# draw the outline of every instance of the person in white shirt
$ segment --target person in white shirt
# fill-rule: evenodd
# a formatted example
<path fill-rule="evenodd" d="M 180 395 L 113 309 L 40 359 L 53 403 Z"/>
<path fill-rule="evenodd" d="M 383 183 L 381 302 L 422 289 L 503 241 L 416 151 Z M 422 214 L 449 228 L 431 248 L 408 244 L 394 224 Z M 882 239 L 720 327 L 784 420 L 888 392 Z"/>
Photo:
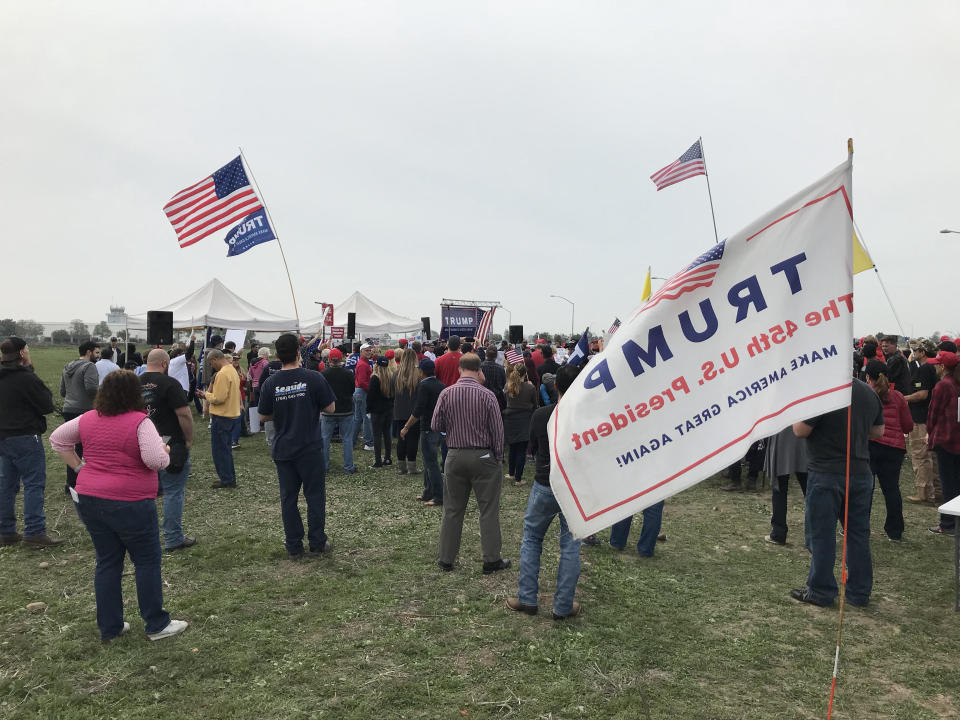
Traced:
<path fill-rule="evenodd" d="M 99 381 L 99 385 L 102 385 L 105 377 L 111 372 L 120 368 L 114 361 L 114 351 L 110 346 L 102 348 L 100 358 L 95 364 L 97 370 Z"/>
<path fill-rule="evenodd" d="M 436 356 L 433 351 L 434 346 L 432 342 L 428 341 L 423 344 L 423 353 L 424 357 L 428 358 L 435 362 L 436 360 Z"/>
<path fill-rule="evenodd" d="M 170 357 L 170 361 L 167 374 L 178 381 L 185 391 L 189 394 L 190 381 L 187 363 L 187 359 L 193 352 L 195 340 L 195 336 L 191 335 L 189 348 L 181 342 L 176 344 L 171 348 Z"/>

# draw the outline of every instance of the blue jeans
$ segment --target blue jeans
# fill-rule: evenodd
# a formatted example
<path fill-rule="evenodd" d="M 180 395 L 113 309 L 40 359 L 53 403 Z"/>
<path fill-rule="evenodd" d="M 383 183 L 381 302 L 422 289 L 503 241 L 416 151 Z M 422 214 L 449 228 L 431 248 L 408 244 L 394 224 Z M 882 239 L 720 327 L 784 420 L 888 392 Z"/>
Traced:
<path fill-rule="evenodd" d="M 237 417 L 232 428 L 231 439 L 232 444 L 238 444 L 240 439 L 243 428 L 243 413 Z"/>
<path fill-rule="evenodd" d="M 303 551 L 304 527 L 298 504 L 301 487 L 307 504 L 308 538 L 310 550 L 321 551 L 327 540 L 325 529 L 325 474 L 323 468 L 323 450 L 315 447 L 290 460 L 276 461 L 280 493 L 281 513 L 285 534 L 285 545 L 289 554 L 296 555 Z"/>
<path fill-rule="evenodd" d="M 423 496 L 425 500 L 431 500 L 438 504 L 443 504 L 443 482 L 438 460 L 438 452 L 441 436 L 439 432 L 429 430 L 420 434 L 421 451 L 423 459 L 423 467 L 424 487 Z"/>
<path fill-rule="evenodd" d="M 843 497 L 845 479 L 843 475 L 808 471 L 806 498 L 806 524 L 808 531 L 808 546 L 811 556 L 807 585 L 810 596 L 818 603 L 831 604 L 838 593 L 838 587 L 834 574 L 836 555 L 836 529 Z M 847 570 L 846 597 L 853 604 L 867 604 L 872 590 L 872 562 L 869 542 L 870 528 L 870 513 L 873 491 L 873 476 L 869 472 L 865 474 L 851 474 L 847 513 L 848 521 L 845 531 L 847 547 Z"/>
<path fill-rule="evenodd" d="M 516 482 L 521 482 L 526 460 L 526 454 L 528 443 L 527 441 L 523 441 L 509 444 L 508 468 L 508 474 L 513 477 Z"/>
<path fill-rule="evenodd" d="M 637 551 L 639 555 L 652 558 L 662 523 L 662 516 L 664 501 L 660 501 L 643 510 L 643 522 L 640 537 L 637 544 Z M 611 546 L 620 550 L 625 549 L 633 517 L 630 516 L 612 525 L 609 542 Z"/>
<path fill-rule="evenodd" d="M 351 441 L 355 443 L 361 432 L 363 432 L 364 446 L 373 446 L 373 433 L 371 420 L 367 416 L 366 405 L 367 391 L 359 387 L 356 387 L 353 398 L 354 406 L 354 434 Z"/>
<path fill-rule="evenodd" d="M 210 432 L 212 456 L 217 474 L 222 485 L 236 485 L 236 478 L 232 450 L 232 435 L 236 418 L 230 418 L 211 414 L 211 425 Z"/>
<path fill-rule="evenodd" d="M 45 472 L 45 453 L 41 437 L 37 435 L 12 436 L 0 441 L 0 535 L 14 535 L 17 531 L 15 512 L 16 495 L 23 484 L 23 493 L 25 536 L 43 535 L 46 531 L 44 508 Z"/>
<path fill-rule="evenodd" d="M 354 417 L 350 415 L 346 416 L 339 415 L 322 415 L 321 420 L 321 432 L 325 471 L 330 472 L 330 452 L 331 442 L 335 429 L 339 428 L 343 455 L 343 470 L 350 473 L 355 471 L 353 456 L 353 443 Z"/>
<path fill-rule="evenodd" d="M 566 617 L 572 610 L 575 590 L 581 570 L 580 555 L 581 541 L 574 538 L 570 530 L 550 487 L 534 482 L 532 486 L 524 519 L 524 529 L 518 578 L 518 599 L 522 604 L 538 606 L 538 582 L 543 541 L 546 533 L 554 518 L 559 515 L 560 527 L 560 558 L 557 571 L 556 591 L 554 597 L 553 614 Z"/>
<path fill-rule="evenodd" d="M 123 608 L 121 581 L 125 553 L 129 553 L 135 567 L 135 577 L 140 614 L 144 621 L 146 634 L 162 631 L 170 622 L 170 616 L 163 608 L 161 569 L 161 550 L 158 537 L 158 525 L 155 501 L 151 499 L 135 501 L 119 501 L 81 495 L 77 510 L 91 537 L 96 553 L 96 566 L 94 582 L 97 608 L 97 623 L 103 640 L 119 636 L 123 626 Z"/>
<path fill-rule="evenodd" d="M 182 517 L 185 487 L 191 466 L 189 455 L 180 473 L 171 473 L 166 470 L 159 471 L 159 480 L 163 493 L 162 507 L 163 511 L 163 521 L 162 526 L 164 537 L 164 547 L 168 549 L 181 545 L 184 541 L 184 535 L 182 527 Z"/>

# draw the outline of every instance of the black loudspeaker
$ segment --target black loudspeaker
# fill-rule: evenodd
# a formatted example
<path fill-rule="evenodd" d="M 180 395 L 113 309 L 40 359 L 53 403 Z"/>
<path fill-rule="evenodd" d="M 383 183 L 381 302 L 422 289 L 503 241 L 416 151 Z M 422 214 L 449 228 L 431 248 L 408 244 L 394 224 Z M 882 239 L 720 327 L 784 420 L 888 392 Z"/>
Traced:
<path fill-rule="evenodd" d="M 168 345 L 173 343 L 173 313 L 169 311 L 147 311 L 147 344 L 153 346 Z"/>
<path fill-rule="evenodd" d="M 509 325 L 509 343 L 514 344 L 520 343 L 524 340 L 523 325 Z"/>
<path fill-rule="evenodd" d="M 347 335 L 348 338 L 353 339 L 356 337 L 356 312 L 348 312 Z"/>
<path fill-rule="evenodd" d="M 427 340 L 431 339 L 430 320 L 430 316 L 421 317 L 422 326 L 424 337 Z"/>

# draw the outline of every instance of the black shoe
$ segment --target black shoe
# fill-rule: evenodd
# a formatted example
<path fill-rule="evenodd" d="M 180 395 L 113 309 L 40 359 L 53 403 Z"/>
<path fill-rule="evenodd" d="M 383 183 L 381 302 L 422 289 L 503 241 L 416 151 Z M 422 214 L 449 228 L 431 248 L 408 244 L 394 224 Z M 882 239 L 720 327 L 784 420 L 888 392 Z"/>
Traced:
<path fill-rule="evenodd" d="M 22 535 L 16 533 L 6 535 L 0 535 L 0 546 L 6 546 L 13 545 L 19 543 L 22 539 Z"/>
<path fill-rule="evenodd" d="M 317 555 L 321 554 L 328 555 L 332 552 L 332 544 L 327 540 L 321 548 L 315 548 L 311 547 L 309 551 L 311 553 Z"/>
<path fill-rule="evenodd" d="M 451 572 L 455 569 L 452 563 L 446 563 L 439 560 L 437 564 L 442 571 L 447 572 Z"/>
<path fill-rule="evenodd" d="M 728 485 L 720 487 L 720 491 L 731 492 L 742 492 L 745 490 L 739 482 L 732 483 Z"/>
<path fill-rule="evenodd" d="M 794 599 L 799 601 L 821 607 L 832 607 L 834 602 L 827 603 L 823 603 L 816 600 L 811 596 L 807 588 L 800 588 L 790 590 L 790 596 Z"/>
<path fill-rule="evenodd" d="M 776 538 L 771 535 L 764 536 L 764 541 L 767 543 L 776 545 L 781 546 L 786 546 L 786 539 L 780 539 Z"/>
<path fill-rule="evenodd" d="M 36 548 L 47 548 L 59 546 L 65 542 L 62 538 L 52 538 L 45 533 L 32 536 L 24 536 L 21 541 L 26 545 Z"/>
<path fill-rule="evenodd" d="M 385 459 L 382 464 L 384 466 L 390 466 L 393 464 L 391 459 L 389 458 Z"/>
<path fill-rule="evenodd" d="M 855 607 L 861 607 L 859 608 L 867 607 L 869 603 L 869 598 L 863 601 L 856 601 L 850 598 L 845 598 L 845 604 Z"/>
<path fill-rule="evenodd" d="M 486 575 L 503 570 L 505 570 L 511 567 L 511 560 L 502 558 L 492 563 L 484 563 L 482 572 Z"/>
<path fill-rule="evenodd" d="M 370 466 L 369 465 L 370 469 L 378 469 L 383 467 L 383 463 L 377 462 Z"/>
<path fill-rule="evenodd" d="M 596 536 L 595 534 L 591 534 L 582 540 L 582 545 L 589 546 L 598 546 L 602 543 Z"/>
<path fill-rule="evenodd" d="M 164 549 L 169 552 L 188 548 L 194 546 L 197 542 L 196 538 L 190 537 L 185 536 L 183 541 L 181 544 Z"/>
<path fill-rule="evenodd" d="M 216 482 L 211 485 L 211 489 L 232 488 L 236 488 L 236 483 L 230 484 L 223 484 L 219 482 Z"/>

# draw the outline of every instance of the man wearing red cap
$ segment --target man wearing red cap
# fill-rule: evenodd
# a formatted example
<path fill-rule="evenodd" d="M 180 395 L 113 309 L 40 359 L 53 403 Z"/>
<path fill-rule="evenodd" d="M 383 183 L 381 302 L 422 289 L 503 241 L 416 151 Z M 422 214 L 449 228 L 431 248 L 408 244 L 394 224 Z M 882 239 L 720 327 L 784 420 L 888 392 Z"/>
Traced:
<path fill-rule="evenodd" d="M 956 353 L 944 350 L 940 350 L 934 359 L 940 379 L 932 392 L 927 419 L 928 445 L 936 454 L 944 502 L 948 502 L 960 493 L 960 420 L 957 415 L 960 411 L 960 372 L 958 366 L 960 359 Z M 941 514 L 939 524 L 928 529 L 935 534 L 954 534 L 956 526 L 955 516 Z"/>
<path fill-rule="evenodd" d="M 352 372 L 344 367 L 343 352 L 334 347 L 329 353 L 326 367 L 322 373 L 335 394 L 335 408 L 331 413 L 324 412 L 321 416 L 321 434 L 325 467 L 328 473 L 330 466 L 330 451 L 331 441 L 335 430 L 339 428 L 343 455 L 343 471 L 347 474 L 357 473 L 353 458 L 354 402 L 355 378 Z"/>

